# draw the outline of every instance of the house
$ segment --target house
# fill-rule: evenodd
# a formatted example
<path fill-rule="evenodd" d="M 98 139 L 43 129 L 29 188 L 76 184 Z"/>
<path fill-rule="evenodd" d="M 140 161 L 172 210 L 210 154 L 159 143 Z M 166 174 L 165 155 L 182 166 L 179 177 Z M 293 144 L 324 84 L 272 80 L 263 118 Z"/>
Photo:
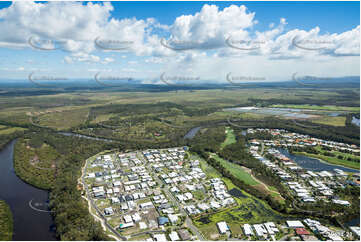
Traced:
<path fill-rule="evenodd" d="M 144 222 L 139 222 L 139 228 L 140 230 L 145 229 L 149 228 L 148 227 L 146 223 Z"/>
<path fill-rule="evenodd" d="M 210 207 L 205 203 L 201 203 L 197 204 L 197 206 L 201 211 L 205 211 L 209 209 Z"/>
<path fill-rule="evenodd" d="M 229 228 L 226 222 L 222 221 L 223 222 L 218 222 L 217 225 L 218 229 L 221 234 L 225 234 L 228 230 L 229 232 Z"/>
<path fill-rule="evenodd" d="M 129 223 L 133 222 L 132 217 L 130 215 L 126 215 L 122 218 L 124 218 L 125 223 Z"/>
<path fill-rule="evenodd" d="M 137 213 L 136 213 L 132 215 L 132 218 L 135 223 L 140 221 L 141 219 L 140 215 Z"/>
<path fill-rule="evenodd" d="M 267 231 L 270 235 L 274 235 L 275 233 L 279 232 L 279 230 L 273 222 L 266 222 L 268 223 L 264 223 L 264 227 L 268 230 Z"/>
<path fill-rule="evenodd" d="M 169 236 L 171 240 L 172 241 L 176 241 L 180 240 L 180 239 L 177 232 L 176 231 L 172 231 L 169 235 Z"/>
<path fill-rule="evenodd" d="M 142 210 L 143 209 L 148 209 L 153 207 L 153 206 L 152 202 L 148 202 L 140 204 L 139 205 Z"/>
<path fill-rule="evenodd" d="M 287 226 L 290 228 L 304 228 L 304 226 L 301 221 L 296 220 L 294 221 L 286 221 Z"/>
<path fill-rule="evenodd" d="M 345 200 L 341 200 L 333 199 L 333 201 L 332 199 L 333 203 L 341 205 L 349 206 L 351 204 L 349 202 Z"/>
<path fill-rule="evenodd" d="M 244 234 L 247 236 L 251 236 L 255 234 L 253 233 L 251 225 L 247 224 L 244 224 L 243 228 L 244 230 Z"/>
<path fill-rule="evenodd" d="M 157 241 L 167 241 L 166 236 L 163 234 L 153 234 L 153 238 Z"/>
<path fill-rule="evenodd" d="M 112 197 L 111 199 L 111 203 L 114 204 L 120 203 L 120 202 L 119 198 L 115 197 Z"/>
<path fill-rule="evenodd" d="M 220 208 L 221 207 L 219 203 L 214 201 L 210 202 L 210 204 L 211 208 L 216 209 Z"/>
<path fill-rule="evenodd" d="M 134 225 L 134 223 L 132 222 L 129 223 L 121 224 L 119 226 L 120 229 L 128 228 L 129 227 L 133 227 Z"/>
<path fill-rule="evenodd" d="M 166 217 L 158 217 L 158 224 L 160 225 L 164 225 L 168 223 L 169 223 L 169 219 Z"/>
<path fill-rule="evenodd" d="M 266 229 L 262 224 L 254 224 L 253 227 L 255 231 L 257 236 L 260 237 L 262 237 L 268 233 Z"/>
<path fill-rule="evenodd" d="M 178 215 L 173 214 L 169 214 L 168 217 L 170 222 L 173 224 L 177 223 L 178 219 Z"/>
<path fill-rule="evenodd" d="M 308 231 L 304 228 L 296 228 L 295 231 L 297 235 L 310 235 L 310 232 Z"/>
<path fill-rule="evenodd" d="M 121 203 L 121 209 L 124 210 L 128 210 L 129 207 L 128 207 L 127 203 Z"/>
<path fill-rule="evenodd" d="M 132 201 L 133 200 L 133 196 L 128 194 L 125 196 L 125 200 L 128 201 Z"/>
<path fill-rule="evenodd" d="M 114 212 L 112 207 L 109 207 L 104 209 L 104 214 L 106 215 L 110 215 L 114 214 Z"/>
<path fill-rule="evenodd" d="M 187 241 L 191 240 L 191 235 L 188 230 L 184 229 L 180 229 L 182 230 L 178 230 L 178 233 L 182 241 Z"/>

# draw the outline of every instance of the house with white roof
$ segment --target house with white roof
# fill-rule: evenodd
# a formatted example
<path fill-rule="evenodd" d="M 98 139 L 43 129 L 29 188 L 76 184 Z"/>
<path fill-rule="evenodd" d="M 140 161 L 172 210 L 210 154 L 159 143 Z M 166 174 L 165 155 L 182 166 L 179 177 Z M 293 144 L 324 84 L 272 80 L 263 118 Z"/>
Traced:
<path fill-rule="evenodd" d="M 225 234 L 226 232 L 230 230 L 226 222 L 222 221 L 223 222 L 218 222 L 217 225 L 218 229 L 221 234 Z"/>

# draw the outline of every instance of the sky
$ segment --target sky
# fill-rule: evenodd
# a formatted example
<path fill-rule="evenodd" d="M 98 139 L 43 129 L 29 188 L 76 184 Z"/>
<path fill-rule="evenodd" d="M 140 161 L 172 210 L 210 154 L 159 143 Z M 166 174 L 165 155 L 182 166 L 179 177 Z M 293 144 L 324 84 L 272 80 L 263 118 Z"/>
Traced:
<path fill-rule="evenodd" d="M 360 2 L 167 2 L 47 2 L 15 1 L 17 2 L 0 2 L 0 80 L 25 80 L 30 77 L 41 81 L 47 79 L 59 80 L 92 79 L 105 83 L 109 81 L 140 80 L 144 83 L 188 82 L 245 82 L 257 80 L 268 81 L 289 81 L 296 72 L 298 76 L 332 77 L 351 76 L 359 76 L 360 68 Z"/>

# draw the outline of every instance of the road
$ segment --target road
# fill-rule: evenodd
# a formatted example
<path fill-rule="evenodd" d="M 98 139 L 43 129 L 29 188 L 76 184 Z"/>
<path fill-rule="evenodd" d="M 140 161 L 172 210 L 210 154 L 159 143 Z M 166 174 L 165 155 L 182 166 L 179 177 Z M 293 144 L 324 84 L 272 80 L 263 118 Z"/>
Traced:
<path fill-rule="evenodd" d="M 157 176 L 157 175 L 152 172 L 154 171 L 149 171 L 149 169 L 147 165 L 146 167 L 148 171 L 157 182 L 159 184 L 164 184 L 165 186 L 166 187 L 162 189 L 167 196 L 168 197 L 172 200 L 175 205 L 176 203 L 179 208 L 181 214 L 186 217 L 185 222 L 187 226 L 192 232 L 192 233 L 196 235 L 199 240 L 204 241 L 206 240 L 199 230 L 196 228 L 186 212 L 183 207 L 179 202 L 169 191 L 169 187 L 162 182 Z"/>
<path fill-rule="evenodd" d="M 95 209 L 98 215 L 102 220 L 104 225 L 119 238 L 122 240 L 126 240 L 128 239 L 117 232 L 113 227 L 108 224 L 106 219 L 102 213 L 97 207 L 92 198 L 90 195 L 87 184 L 86 184 L 84 179 L 86 174 L 87 164 L 88 166 L 88 160 L 86 160 L 81 178 L 81 182 L 86 192 L 86 197 L 88 201 L 90 201 L 91 206 Z M 94 216 L 91 212 L 91 211 L 89 208 L 90 213 Z"/>

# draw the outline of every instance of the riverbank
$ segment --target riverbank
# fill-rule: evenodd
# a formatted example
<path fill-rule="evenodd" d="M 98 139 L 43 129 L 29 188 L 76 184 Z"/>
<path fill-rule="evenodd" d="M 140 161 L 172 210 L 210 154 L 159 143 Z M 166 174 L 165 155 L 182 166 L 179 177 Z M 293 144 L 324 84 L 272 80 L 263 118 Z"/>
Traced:
<path fill-rule="evenodd" d="M 14 159 L 14 147 L 17 140 L 13 140 L 0 151 L 0 181 L 1 199 L 5 201 L 11 211 L 13 223 L 12 228 L 12 240 L 29 241 L 49 241 L 56 240 L 55 235 L 55 228 L 51 214 L 47 212 L 48 206 L 49 194 L 47 191 L 39 189 L 25 182 L 15 174 L 13 161 Z M 31 200 L 32 202 L 33 208 L 28 205 Z M 45 212 L 39 212 L 40 209 L 47 211 Z M 2 221 L 3 216 L 0 215 Z"/>
<path fill-rule="evenodd" d="M 291 154 L 297 155 L 301 155 L 306 156 L 317 159 L 318 160 L 323 163 L 328 164 L 340 166 L 346 168 L 348 168 L 360 170 L 360 164 L 358 163 L 352 162 L 348 162 L 346 163 L 338 160 L 332 157 L 322 156 L 324 155 L 313 154 L 305 152 L 294 152 Z"/>
<path fill-rule="evenodd" d="M 1 200 L 0 201 L 0 241 L 8 241 L 12 240 L 13 234 L 13 219 L 12 214 L 10 208 L 6 203 L 5 201 Z"/>
<path fill-rule="evenodd" d="M 14 169 L 17 176 L 27 183 L 40 189 L 50 191 L 52 186 L 55 181 L 56 173 L 56 165 L 55 161 L 58 159 L 59 155 L 55 149 L 48 145 L 43 144 L 39 147 L 35 148 L 30 146 L 27 141 L 23 139 L 19 139 L 15 144 L 14 153 Z"/>

